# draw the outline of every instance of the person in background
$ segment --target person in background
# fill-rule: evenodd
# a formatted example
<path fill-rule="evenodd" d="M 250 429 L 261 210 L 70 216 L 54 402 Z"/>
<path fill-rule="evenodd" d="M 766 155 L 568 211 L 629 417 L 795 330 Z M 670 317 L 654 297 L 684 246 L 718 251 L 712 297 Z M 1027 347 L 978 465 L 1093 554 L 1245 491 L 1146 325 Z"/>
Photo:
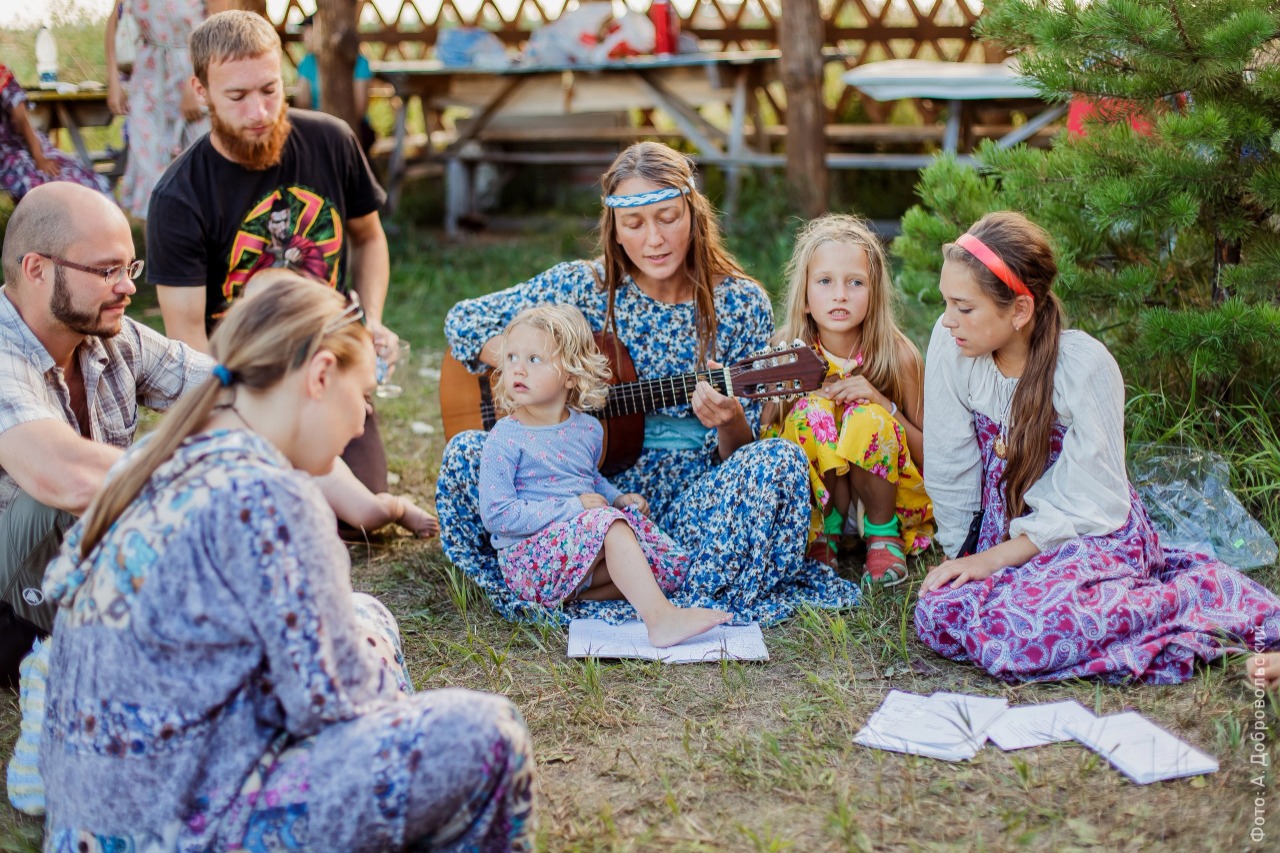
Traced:
<path fill-rule="evenodd" d="M 120 205 L 135 218 L 146 219 L 151 192 L 166 169 L 179 153 L 209 130 L 209 122 L 190 82 L 191 61 L 188 46 L 189 35 L 207 16 L 231 7 L 231 0 L 123 0 L 107 18 L 105 38 L 109 106 L 114 114 L 128 117 L 128 159 L 120 187 Z M 116 58 L 115 39 L 120 13 L 125 7 L 137 23 L 140 39 L 137 55 L 127 84 L 122 81 Z"/>
<path fill-rule="evenodd" d="M 314 15 L 308 15 L 303 20 L 301 26 L 302 41 L 307 52 L 297 67 L 297 88 L 294 99 L 294 106 L 301 109 L 322 110 L 324 105 L 321 96 L 318 61 L 316 55 L 319 51 Z M 376 134 L 368 118 L 369 88 L 372 74 L 368 61 L 363 54 L 357 54 L 354 72 L 354 90 L 357 112 L 361 117 L 359 125 L 355 130 L 362 149 L 367 157 L 376 138 Z"/>
<path fill-rule="evenodd" d="M 0 189 L 9 194 L 15 202 L 21 200 L 31 189 L 53 181 L 68 181 L 106 193 L 110 190 L 107 180 L 69 154 L 56 148 L 45 135 L 36 130 L 31 121 L 26 93 L 7 67 L 0 63 Z"/>
<path fill-rule="evenodd" d="M 293 266 L 342 293 L 357 293 L 379 353 L 392 361 L 399 338 L 381 323 L 390 275 L 389 249 L 378 211 L 386 198 L 347 124 L 323 114 L 285 108 L 279 34 L 265 18 L 236 9 L 211 16 L 191 36 L 193 84 L 210 111 L 212 131 L 187 149 L 167 170 L 152 195 L 147 233 L 149 281 L 155 285 L 167 334 L 207 352 L 209 333 L 243 292 L 252 273 L 276 262 L 272 245 L 291 246 L 309 262 Z M 343 458 L 363 484 L 375 493 L 387 491 L 387 463 L 375 416 Z M 304 254 L 296 237 L 311 245 Z"/>

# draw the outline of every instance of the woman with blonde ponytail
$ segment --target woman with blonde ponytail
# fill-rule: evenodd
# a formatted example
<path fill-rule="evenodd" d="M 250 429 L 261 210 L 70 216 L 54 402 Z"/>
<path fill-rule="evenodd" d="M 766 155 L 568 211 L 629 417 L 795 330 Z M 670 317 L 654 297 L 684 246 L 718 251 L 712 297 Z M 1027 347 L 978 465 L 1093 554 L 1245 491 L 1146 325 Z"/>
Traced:
<path fill-rule="evenodd" d="M 87 837 L 110 849 L 275 849 L 396 850 L 417 845 L 434 849 L 527 849 L 530 844 L 533 766 L 527 732 L 517 710 L 502 697 L 456 690 L 411 694 L 392 615 L 375 599 L 351 591 L 349 557 L 313 476 L 328 473 L 345 444 L 362 431 L 375 378 L 372 342 L 358 305 L 295 275 L 234 306 L 211 340 L 214 376 L 175 408 L 157 432 L 124 457 L 48 572 L 45 593 L 60 605 L 52 641 L 41 766 L 47 795 L 46 841 L 50 849 L 73 849 Z"/>
<path fill-rule="evenodd" d="M 1234 569 L 1205 556 L 1162 547 L 1125 468 L 1123 379 L 1106 347 L 1081 331 L 1066 330 L 1062 307 L 1051 289 L 1058 270 L 1047 234 L 1017 212 L 990 213 L 945 248 L 940 287 L 946 308 L 933 333 L 926 360 L 924 447 L 929 462 L 924 475 L 947 560 L 930 571 L 921 588 L 914 619 L 923 642 L 949 658 L 972 662 L 1006 681 L 1038 681 L 1097 676 L 1109 681 L 1182 682 L 1192 676 L 1196 662 L 1214 660 L 1226 652 L 1280 645 L 1280 599 Z"/>

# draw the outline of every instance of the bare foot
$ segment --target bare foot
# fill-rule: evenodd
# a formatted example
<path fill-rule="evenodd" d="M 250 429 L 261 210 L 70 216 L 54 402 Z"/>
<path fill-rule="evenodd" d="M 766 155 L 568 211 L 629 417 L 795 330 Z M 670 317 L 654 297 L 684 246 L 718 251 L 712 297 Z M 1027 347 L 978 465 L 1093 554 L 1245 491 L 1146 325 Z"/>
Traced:
<path fill-rule="evenodd" d="M 1269 689 L 1275 689 L 1280 686 L 1280 651 L 1261 654 L 1250 654 L 1247 659 L 1247 677 L 1251 684 Z"/>
<path fill-rule="evenodd" d="M 650 643 L 657 648 L 664 648 L 676 645 L 728 621 L 731 617 L 729 613 L 717 609 L 699 608 L 680 608 L 672 606 L 664 615 L 646 624 Z"/>
<path fill-rule="evenodd" d="M 408 505 L 404 515 L 399 522 L 400 526 L 410 530 L 417 538 L 429 538 L 439 534 L 440 530 L 438 519 L 430 513 L 407 501 Z"/>

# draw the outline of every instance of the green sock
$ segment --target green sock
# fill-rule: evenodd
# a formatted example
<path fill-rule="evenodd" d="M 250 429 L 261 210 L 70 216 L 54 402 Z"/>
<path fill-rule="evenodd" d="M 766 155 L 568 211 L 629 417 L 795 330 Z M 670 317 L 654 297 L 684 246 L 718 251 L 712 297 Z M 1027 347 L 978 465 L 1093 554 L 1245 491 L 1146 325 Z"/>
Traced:
<path fill-rule="evenodd" d="M 865 519 L 863 525 L 865 533 L 869 536 L 883 536 L 898 537 L 900 534 L 900 528 L 898 519 L 895 514 L 890 520 L 884 523 L 877 524 Z M 905 557 L 902 550 L 890 544 L 889 548 L 896 556 Z"/>
<path fill-rule="evenodd" d="M 834 510 L 823 518 L 823 532 L 827 534 L 839 535 L 843 532 L 844 526 L 844 518 L 839 512 Z"/>

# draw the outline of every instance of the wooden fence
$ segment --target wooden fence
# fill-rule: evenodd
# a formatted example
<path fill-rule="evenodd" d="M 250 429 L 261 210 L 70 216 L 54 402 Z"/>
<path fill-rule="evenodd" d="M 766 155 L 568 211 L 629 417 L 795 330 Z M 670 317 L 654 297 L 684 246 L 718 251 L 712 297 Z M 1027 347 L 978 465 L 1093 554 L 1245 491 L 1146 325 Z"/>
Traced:
<path fill-rule="evenodd" d="M 981 0 L 821 0 L 825 25 L 825 46 L 843 54 L 845 68 L 890 58 L 915 58 L 960 61 L 998 61 L 1004 57 L 990 52 L 971 33 L 981 11 Z M 456 26 L 476 26 L 491 30 L 510 47 L 523 47 L 531 32 L 557 18 L 566 5 L 565 0 L 439 0 L 360 1 L 359 6 L 360 36 L 366 55 L 373 59 L 418 59 L 431 56 L 440 30 Z M 711 51 L 777 47 L 777 20 L 784 0 L 700 0 L 672 4 L 684 32 L 692 33 Z M 831 117 L 845 115 L 854 99 L 861 101 L 866 116 L 874 122 L 886 121 L 888 108 L 844 88 L 829 107 Z M 274 22 L 289 41 L 291 26 L 315 10 L 315 0 L 290 0 Z M 628 7 L 637 12 L 648 10 L 645 0 L 630 0 Z"/>
<path fill-rule="evenodd" d="M 827 45 L 847 55 L 849 66 L 885 58 L 925 58 L 955 60 L 979 60 L 983 52 L 970 31 L 981 10 L 980 0 L 822 0 Z M 478 26 L 491 30 L 510 46 L 522 47 L 531 32 L 557 18 L 566 4 L 563 0 L 474 0 L 470 2 L 451 0 L 385 0 L 377 4 L 370 0 L 360 2 L 361 40 L 369 57 L 417 59 L 430 55 L 440 29 L 461 25 Z M 713 49 L 771 48 L 777 46 L 777 22 L 783 0 L 698 0 L 694 4 L 677 2 L 672 6 L 681 19 L 681 30 L 692 33 Z M 283 31 L 315 10 L 315 0 L 290 0 L 274 23 Z M 643 12 L 649 5 L 641 0 L 630 0 L 629 8 Z"/>

